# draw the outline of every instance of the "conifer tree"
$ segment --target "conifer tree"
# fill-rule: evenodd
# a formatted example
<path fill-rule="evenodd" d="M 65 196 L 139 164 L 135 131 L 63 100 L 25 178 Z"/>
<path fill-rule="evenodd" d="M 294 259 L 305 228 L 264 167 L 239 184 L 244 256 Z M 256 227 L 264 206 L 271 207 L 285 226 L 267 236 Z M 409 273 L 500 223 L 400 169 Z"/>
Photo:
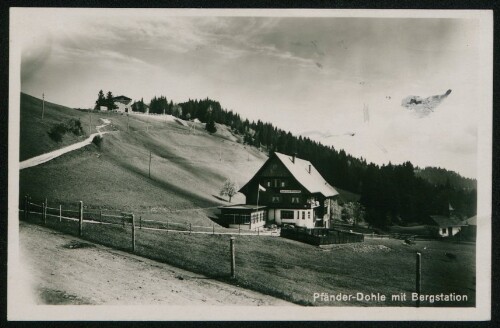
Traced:
<path fill-rule="evenodd" d="M 95 109 L 100 110 L 101 108 L 101 106 L 105 106 L 106 104 L 106 100 L 104 95 L 103 90 L 100 90 L 98 94 L 98 97 L 95 103 Z"/>
<path fill-rule="evenodd" d="M 111 91 L 108 91 L 105 101 L 105 105 L 108 109 L 109 110 L 113 110 L 118 108 L 118 106 L 114 103 L 113 96 Z"/>

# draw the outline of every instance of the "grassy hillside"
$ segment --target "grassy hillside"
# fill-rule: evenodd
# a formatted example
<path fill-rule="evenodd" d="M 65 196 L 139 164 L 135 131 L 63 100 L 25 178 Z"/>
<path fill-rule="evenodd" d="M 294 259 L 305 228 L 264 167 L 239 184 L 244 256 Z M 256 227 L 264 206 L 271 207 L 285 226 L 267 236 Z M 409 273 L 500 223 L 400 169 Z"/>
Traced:
<path fill-rule="evenodd" d="M 20 159 L 21 161 L 49 151 L 57 149 L 65 145 L 74 143 L 85 138 L 85 136 L 77 137 L 72 134 L 66 134 L 60 144 L 50 139 L 48 133 L 51 127 L 58 123 L 65 122 L 72 118 L 77 119 L 83 119 L 85 113 L 77 111 L 67 107 L 55 104 L 49 102 L 45 102 L 44 117 L 42 121 L 42 100 L 23 93 L 21 93 L 20 102 L 21 109 L 20 114 L 21 125 L 20 126 Z M 88 132 L 88 122 L 87 123 L 85 131 Z"/>
<path fill-rule="evenodd" d="M 245 146 L 237 142 L 238 138 L 223 126 L 218 126 L 218 132 L 212 136 L 203 130 L 203 124 L 197 123 L 195 132 L 184 122 L 157 116 L 133 115 L 128 116 L 118 113 L 92 113 L 92 122 L 97 125 L 99 117 L 109 119 L 117 131 L 106 135 L 100 148 L 93 144 L 38 166 L 22 170 L 20 174 L 20 198 L 29 193 L 33 199 L 47 199 L 54 204 L 68 204 L 82 200 L 88 207 L 115 210 L 128 210 L 153 219 L 166 219 L 203 224 L 209 224 L 208 216 L 213 215 L 214 207 L 228 203 L 218 197 L 218 193 L 225 179 L 232 178 L 241 185 L 247 181 L 266 160 L 266 156 L 254 148 Z M 72 142 L 68 137 L 59 145 L 46 136 L 50 123 L 73 118 L 89 117 L 87 113 L 65 107 L 52 105 L 46 107 L 45 124 L 41 125 L 38 119 L 31 117 L 36 114 L 36 98 L 22 94 L 21 114 L 21 148 L 25 149 L 24 156 L 40 154 Z M 244 201 L 243 195 L 234 198 L 233 203 Z M 151 155 L 151 180 L 148 176 L 150 151 Z M 88 130 L 88 121 L 81 123 Z"/>

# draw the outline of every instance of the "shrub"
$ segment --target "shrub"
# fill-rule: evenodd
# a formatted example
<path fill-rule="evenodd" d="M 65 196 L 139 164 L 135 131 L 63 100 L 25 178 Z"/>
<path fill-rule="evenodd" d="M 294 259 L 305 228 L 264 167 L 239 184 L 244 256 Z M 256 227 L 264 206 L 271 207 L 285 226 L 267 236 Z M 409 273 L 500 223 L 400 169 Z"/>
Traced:
<path fill-rule="evenodd" d="M 213 133 L 217 132 L 217 127 L 216 129 L 215 122 L 212 120 L 211 120 L 206 123 L 206 129 L 209 133 L 213 134 Z"/>
<path fill-rule="evenodd" d="M 52 126 L 48 133 L 49 137 L 53 140 L 57 142 L 61 142 L 63 137 L 65 133 L 70 132 L 77 136 L 83 135 L 83 130 L 80 119 L 71 119 L 65 123 L 58 123 Z"/>
<path fill-rule="evenodd" d="M 101 148 L 102 143 L 103 139 L 100 135 L 95 135 L 92 141 L 92 143 L 94 143 L 97 147 Z"/>
<path fill-rule="evenodd" d="M 48 134 L 51 139 L 56 142 L 61 142 L 62 140 L 63 135 L 65 134 L 67 130 L 66 125 L 62 123 L 58 123 L 58 124 L 53 125 L 49 131 Z"/>
<path fill-rule="evenodd" d="M 70 119 L 67 123 L 67 130 L 70 131 L 75 135 L 79 136 L 83 134 L 83 130 L 80 119 Z"/>

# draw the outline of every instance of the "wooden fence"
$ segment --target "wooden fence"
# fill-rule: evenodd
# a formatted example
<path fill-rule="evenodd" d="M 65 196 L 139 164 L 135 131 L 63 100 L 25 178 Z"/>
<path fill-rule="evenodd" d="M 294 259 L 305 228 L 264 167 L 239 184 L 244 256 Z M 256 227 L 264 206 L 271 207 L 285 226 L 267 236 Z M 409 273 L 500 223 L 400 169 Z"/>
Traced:
<path fill-rule="evenodd" d="M 291 228 L 289 229 L 281 229 L 281 237 L 298 241 L 306 243 L 317 246 L 323 245 L 334 244 L 351 243 L 360 242 L 364 241 L 364 234 L 356 233 L 334 229 L 316 228 L 311 229 L 303 228 Z"/>
<path fill-rule="evenodd" d="M 92 210 L 85 209 L 83 202 L 79 202 L 73 207 L 66 205 L 64 209 L 62 205 L 48 206 L 47 198 L 43 203 L 35 203 L 27 195 L 24 200 L 23 208 L 19 210 L 25 220 L 39 220 L 38 223 L 43 223 L 44 225 L 68 222 L 73 222 L 77 224 L 78 236 L 82 236 L 85 232 L 85 228 L 88 224 L 97 225 L 105 225 L 118 226 L 130 231 L 132 249 L 135 239 L 135 229 L 157 231 L 186 233 L 193 234 L 233 235 L 278 236 L 278 232 L 259 228 L 256 230 L 245 230 L 240 227 L 236 228 L 227 228 L 221 227 L 215 224 L 211 226 L 201 226 L 167 220 L 163 221 L 150 220 L 142 217 L 142 215 L 134 215 L 134 213 L 114 211 Z"/>

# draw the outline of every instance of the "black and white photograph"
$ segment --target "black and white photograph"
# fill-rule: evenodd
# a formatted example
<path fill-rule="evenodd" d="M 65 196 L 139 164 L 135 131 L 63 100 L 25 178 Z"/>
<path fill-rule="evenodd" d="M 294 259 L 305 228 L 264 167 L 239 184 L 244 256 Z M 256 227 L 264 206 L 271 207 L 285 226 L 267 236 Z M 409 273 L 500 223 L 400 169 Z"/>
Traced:
<path fill-rule="evenodd" d="M 484 10 L 374 10 L 10 8 L 8 320 L 308 320 L 489 320 L 491 303 L 491 223 L 493 12 Z"/>

